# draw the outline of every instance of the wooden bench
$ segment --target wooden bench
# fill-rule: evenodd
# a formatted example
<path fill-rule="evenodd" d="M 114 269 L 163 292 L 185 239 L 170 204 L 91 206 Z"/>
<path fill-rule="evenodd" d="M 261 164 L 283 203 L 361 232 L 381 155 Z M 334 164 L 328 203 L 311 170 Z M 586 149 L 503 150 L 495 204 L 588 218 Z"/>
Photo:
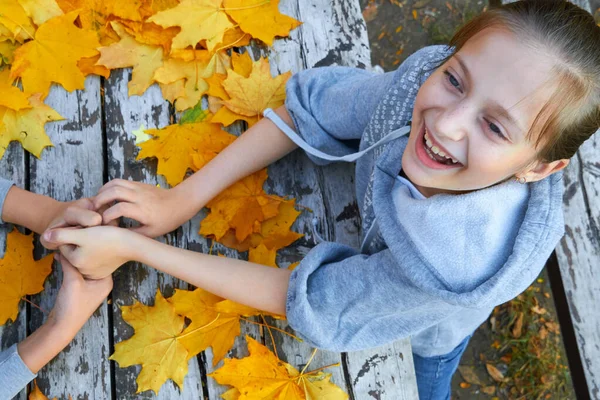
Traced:
<path fill-rule="evenodd" d="M 0 164 L 0 175 L 14 180 L 19 186 L 62 200 L 70 200 L 93 195 L 108 179 L 121 178 L 166 186 L 164 179 L 156 174 L 155 163 L 134 161 L 137 152 L 131 132 L 143 125 L 147 128 L 163 128 L 178 118 L 155 85 L 142 96 L 129 97 L 126 90 L 131 70 L 116 70 L 105 80 L 94 76 L 86 79 L 86 90 L 70 93 L 54 86 L 46 102 L 65 117 L 66 121 L 48 124 L 46 129 L 56 148 L 44 150 L 41 160 L 24 153 L 19 145 L 12 144 Z M 182 392 L 169 380 L 156 397 L 151 391 L 135 395 L 139 366 L 121 368 L 108 360 L 115 344 L 130 337 L 134 330 L 122 320 L 119 306 L 132 304 L 137 300 L 151 305 L 158 287 L 167 298 L 175 288 L 187 288 L 188 284 L 134 262 L 121 268 L 114 276 L 115 282 L 110 303 L 105 302 L 66 349 L 39 373 L 38 385 L 50 397 L 82 399 L 217 399 L 226 390 L 206 375 L 213 371 L 211 350 L 191 359 Z M 337 0 L 282 0 L 280 7 L 282 12 L 304 22 L 289 38 L 276 41 L 272 49 L 248 48 L 253 57 L 269 55 L 273 73 L 294 72 L 311 67 L 329 65 L 370 66 L 370 53 L 365 24 L 357 1 Z M 295 226 L 296 231 L 307 234 L 302 241 L 280 252 L 280 261 L 284 266 L 303 257 L 316 243 L 310 220 L 316 216 L 320 222 L 320 231 L 324 238 L 359 247 L 360 222 L 354 191 L 353 166 L 335 165 L 324 168 L 316 167 L 299 150 L 269 168 L 268 192 L 296 197 L 298 204 L 311 209 L 313 213 L 303 212 Z M 343 354 L 319 351 L 310 366 L 314 368 L 340 362 L 340 367 L 331 368 L 332 380 L 349 393 L 351 399 L 418 399 L 409 339 L 400 341 L 374 350 Z M 0 327 L 0 343 L 4 349 L 22 339 L 42 324 L 44 317 L 40 311 L 22 302 L 17 322 Z M 199 222 L 205 213 L 201 212 L 194 219 L 162 239 L 171 245 L 207 253 L 211 244 L 197 234 Z M 280 357 L 298 368 L 307 362 L 312 349 L 296 342 L 285 335 L 273 332 Z M 56 269 L 46 282 L 44 292 L 30 299 L 47 311 L 51 309 L 62 280 Z M 244 324 L 242 330 L 272 347 L 270 336 L 255 325 Z M 245 344 L 239 339 L 227 357 L 241 357 L 247 354 Z M 215 249 L 235 257 L 234 252 L 215 245 Z M 15 398 L 25 400 L 28 396 L 25 390 Z"/>
<path fill-rule="evenodd" d="M 600 130 L 581 146 L 564 172 L 564 201 L 563 205 L 566 234 L 555 251 L 560 269 L 560 274 L 567 300 L 581 361 L 590 398 L 600 400 L 600 314 L 598 310 L 600 301 Z M 570 0 L 591 13 L 590 0 Z M 576 392 L 582 389 L 575 383 Z M 573 376 L 574 383 L 579 377 Z M 572 365 L 572 373 L 576 373 Z M 503 3 L 512 2 L 504 0 Z"/>

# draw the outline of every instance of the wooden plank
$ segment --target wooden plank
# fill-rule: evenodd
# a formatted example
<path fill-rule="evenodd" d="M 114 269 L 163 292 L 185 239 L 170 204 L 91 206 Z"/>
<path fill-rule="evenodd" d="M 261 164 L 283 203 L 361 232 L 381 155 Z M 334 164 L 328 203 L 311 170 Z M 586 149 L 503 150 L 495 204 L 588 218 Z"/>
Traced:
<path fill-rule="evenodd" d="M 303 22 L 302 26 L 291 33 L 289 38 L 276 41 L 269 54 L 273 73 L 282 73 L 290 70 L 297 72 L 307 68 L 330 65 L 344 65 L 365 68 L 370 66 L 370 52 L 365 24 L 357 2 L 313 0 L 309 2 L 287 1 L 280 3 L 280 11 Z M 323 168 L 313 165 L 302 152 L 296 152 L 270 168 L 270 182 L 275 192 L 282 195 L 292 195 L 298 199 L 298 203 L 313 210 L 314 214 L 302 213 L 295 228 L 300 232 L 311 232 L 299 249 L 305 252 L 318 242 L 312 233 L 311 219 L 316 216 L 319 222 L 318 229 L 325 239 L 359 247 L 360 233 L 360 218 L 356 201 L 354 178 L 354 166 L 350 164 L 333 164 Z M 365 370 L 362 375 L 378 384 L 387 383 L 381 380 L 382 375 L 393 377 L 397 385 L 386 386 L 386 393 L 390 399 L 414 399 L 418 397 L 410 344 L 408 339 L 389 345 L 399 354 L 408 355 L 403 358 L 394 357 L 395 362 L 382 362 L 377 371 Z M 305 364 L 310 356 L 311 348 L 275 331 L 274 335 L 281 357 L 297 366 Z M 343 368 L 333 368 L 329 370 L 333 375 L 332 381 L 351 392 L 356 399 L 368 398 L 372 390 L 360 381 L 354 382 L 344 375 Z M 348 354 L 345 367 L 351 372 L 379 355 L 371 350 Z M 323 351 L 319 351 L 313 362 L 314 368 L 344 361 L 341 354 Z M 284 250 L 280 262 L 285 266 L 286 262 L 297 261 Z"/>
<path fill-rule="evenodd" d="M 89 77 L 86 81 L 85 91 L 66 92 L 62 87 L 54 86 L 45 102 L 58 111 L 67 120 L 46 125 L 46 130 L 56 148 L 44 150 L 41 160 L 31 157 L 30 176 L 31 191 L 49 196 L 62 201 L 68 201 L 94 195 L 103 183 L 103 169 L 100 88 L 100 81 L 98 77 Z M 110 368 L 108 359 L 110 344 L 108 328 L 108 309 L 105 301 L 69 346 L 40 372 L 37 380 L 42 391 L 50 397 L 67 398 L 70 394 L 75 398 L 108 398 L 111 394 Z M 45 292 L 33 297 L 33 301 L 46 310 L 52 309 L 62 279 L 57 266 L 45 284 Z M 38 310 L 32 309 L 30 327 L 32 331 L 38 328 L 46 317 Z"/>
<path fill-rule="evenodd" d="M 600 316 L 596 311 L 596 305 L 600 303 L 600 286 L 598 278 L 598 268 L 600 261 L 600 130 L 585 142 L 580 148 L 565 171 L 563 180 L 565 191 L 563 206 L 566 233 L 556 250 L 557 257 L 573 323 L 582 364 L 584 368 L 590 398 L 600 399 L 600 325 Z M 592 9 L 589 0 L 571 0 L 575 4 L 591 13 Z"/>
<path fill-rule="evenodd" d="M 12 143 L 5 152 L 4 156 L 0 162 L 0 177 L 11 180 L 21 188 L 25 188 L 25 155 L 20 143 Z M 27 329 L 27 308 L 26 303 L 22 301 L 19 306 L 19 313 L 15 321 L 8 322 L 0 327 L 0 351 L 7 349 L 16 343 L 21 341 L 26 337 Z M 4 258 L 6 241 L 6 234 L 12 229 L 12 225 L 6 224 L 0 225 L 0 255 Z M 27 390 L 23 389 L 14 399 L 25 400 L 27 396 Z"/>
<path fill-rule="evenodd" d="M 105 120 L 107 144 L 108 179 L 119 178 L 154 184 L 159 184 L 163 187 L 167 187 L 163 177 L 156 177 L 156 163 L 148 161 L 134 161 L 138 151 L 131 133 L 143 124 L 146 128 L 161 128 L 170 124 L 169 104 L 163 99 L 158 86 L 152 86 L 144 95 L 129 97 L 127 86 L 131 74 L 130 70 L 113 70 L 110 77 L 105 83 Z M 138 300 L 146 304 L 152 304 L 158 286 L 165 297 L 171 296 L 175 288 L 188 288 L 187 284 L 139 263 L 130 263 L 118 270 L 114 276 L 115 284 L 113 297 L 114 343 L 120 342 L 131 337 L 133 329 L 123 321 L 119 306 L 132 304 Z M 115 382 L 117 398 L 156 399 L 193 399 L 204 398 L 201 383 L 201 376 L 198 362 L 195 358 L 190 360 L 188 374 L 184 381 L 184 388 L 181 392 L 174 383 L 170 381 L 163 385 L 157 397 L 150 390 L 135 396 L 137 386 L 135 381 L 141 369 L 140 365 L 124 368 L 115 365 Z M 166 235 L 162 241 L 176 246 L 179 233 Z"/>

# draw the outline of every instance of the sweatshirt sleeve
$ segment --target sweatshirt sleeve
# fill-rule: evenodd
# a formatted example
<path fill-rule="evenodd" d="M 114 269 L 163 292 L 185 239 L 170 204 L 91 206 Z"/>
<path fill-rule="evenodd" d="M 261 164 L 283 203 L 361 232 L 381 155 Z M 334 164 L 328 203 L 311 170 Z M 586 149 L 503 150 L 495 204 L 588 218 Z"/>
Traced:
<path fill-rule="evenodd" d="M 301 338 L 315 347 L 338 352 L 352 351 L 375 347 L 415 334 L 438 323 L 458 310 L 456 305 L 452 305 L 416 287 L 388 250 L 370 255 L 361 254 L 351 247 L 325 241 L 312 249 L 293 272 L 290 278 L 286 304 L 286 313 L 289 324 Z"/>
<path fill-rule="evenodd" d="M 5 200 L 8 193 L 10 189 L 13 185 L 13 182 L 5 179 L 4 178 L 0 178 L 0 224 L 4 222 L 1 217 L 2 217 L 2 213 Z"/>
<path fill-rule="evenodd" d="M 0 399 L 10 399 L 17 395 L 28 383 L 36 377 L 24 363 L 18 353 L 16 344 L 6 350 L 1 352 L 0 353 Z"/>

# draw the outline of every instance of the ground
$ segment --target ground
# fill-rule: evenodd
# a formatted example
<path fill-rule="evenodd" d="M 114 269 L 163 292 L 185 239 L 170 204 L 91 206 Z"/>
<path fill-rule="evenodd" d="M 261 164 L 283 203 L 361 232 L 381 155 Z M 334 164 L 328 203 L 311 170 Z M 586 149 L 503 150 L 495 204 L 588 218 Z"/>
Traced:
<path fill-rule="evenodd" d="M 575 398 L 566 362 L 562 338 L 556 324 L 556 310 L 545 270 L 528 291 L 513 301 L 497 308 L 493 316 L 476 331 L 461 361 L 461 372 L 454 376 L 452 387 L 452 399 L 523 399 L 538 398 L 570 399 Z M 364 18 L 367 22 L 373 65 L 379 65 L 386 71 L 394 70 L 403 60 L 418 49 L 431 44 L 445 44 L 456 28 L 489 6 L 486 0 L 360 0 Z M 600 23 L 600 0 L 590 0 L 596 19 Z M 495 367 L 502 376 L 497 375 L 495 370 L 488 370 L 487 363 Z M 509 378 L 506 382 L 498 382 L 504 376 Z"/>

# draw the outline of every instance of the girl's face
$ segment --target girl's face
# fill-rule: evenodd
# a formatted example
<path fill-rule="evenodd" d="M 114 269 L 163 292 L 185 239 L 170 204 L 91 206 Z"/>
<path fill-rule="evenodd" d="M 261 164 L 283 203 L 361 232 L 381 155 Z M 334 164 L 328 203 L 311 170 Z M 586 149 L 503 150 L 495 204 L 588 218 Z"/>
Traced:
<path fill-rule="evenodd" d="M 421 87 L 416 98 L 409 141 L 402 160 L 403 171 L 426 197 L 439 193 L 459 193 L 485 188 L 516 175 L 525 177 L 529 181 L 540 179 L 553 171 L 546 171 L 548 164 L 541 165 L 535 160 L 536 148 L 525 138 L 533 122 L 552 90 L 551 60 L 521 43 L 510 32 L 500 29 L 485 29 L 467 41 L 461 50 L 432 74 Z"/>

